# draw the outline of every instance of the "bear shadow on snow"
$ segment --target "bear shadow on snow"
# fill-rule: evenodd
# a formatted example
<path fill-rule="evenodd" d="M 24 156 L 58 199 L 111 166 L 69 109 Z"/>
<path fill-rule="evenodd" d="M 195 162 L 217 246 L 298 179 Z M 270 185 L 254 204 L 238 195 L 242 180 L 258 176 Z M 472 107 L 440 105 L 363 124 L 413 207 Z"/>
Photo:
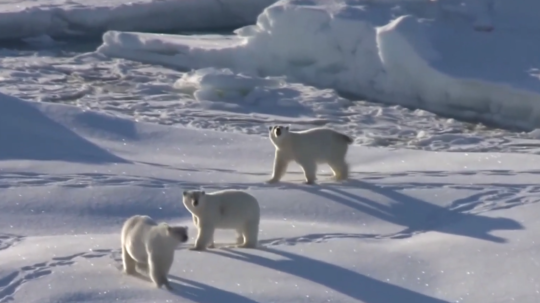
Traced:
<path fill-rule="evenodd" d="M 195 302 L 202 303 L 228 302 L 241 303 L 256 303 L 258 302 L 238 294 L 221 289 L 202 283 L 169 274 L 168 276 L 170 285 L 173 289 L 169 291 L 163 287 L 161 290 L 170 292 L 178 296 Z M 137 272 L 136 274 L 131 276 L 140 279 L 149 283 L 152 283 L 149 277 L 141 272 Z M 153 285 L 149 287 L 154 287 Z"/>
<path fill-rule="evenodd" d="M 274 260 L 250 253 L 246 251 L 223 249 L 220 251 L 211 251 L 212 254 L 247 262 L 292 275 L 316 283 L 357 300 L 368 303 L 385 303 L 399 301 L 399 302 L 422 303 L 448 303 L 450 302 L 426 295 L 389 283 L 384 282 L 330 263 L 283 251 L 270 248 L 262 248 L 260 249 L 286 258 L 285 260 Z"/>
<path fill-rule="evenodd" d="M 230 302 L 239 303 L 257 303 L 257 301 L 250 299 L 239 294 L 214 287 L 210 285 L 179 277 L 169 274 L 171 286 L 175 288 L 172 292 L 184 298 L 200 303 Z M 180 282 L 184 284 L 176 283 Z"/>
<path fill-rule="evenodd" d="M 332 184 L 316 185 L 307 186 L 303 185 L 290 184 L 288 188 L 302 190 L 320 196 L 380 219 L 398 225 L 404 226 L 406 228 L 398 233 L 403 234 L 412 234 L 419 232 L 435 231 L 501 243 L 508 242 L 503 238 L 488 233 L 496 230 L 517 230 L 525 228 L 519 222 L 508 218 L 495 218 L 462 212 L 442 207 L 388 188 L 384 188 L 380 186 L 357 180 L 350 179 L 342 184 L 335 184 L 341 187 L 363 189 L 371 191 L 376 194 L 383 196 L 394 202 L 390 205 L 385 205 L 360 195 L 348 192 Z M 465 224 L 453 224 L 459 221 Z M 474 194 L 471 199 L 475 198 Z"/>

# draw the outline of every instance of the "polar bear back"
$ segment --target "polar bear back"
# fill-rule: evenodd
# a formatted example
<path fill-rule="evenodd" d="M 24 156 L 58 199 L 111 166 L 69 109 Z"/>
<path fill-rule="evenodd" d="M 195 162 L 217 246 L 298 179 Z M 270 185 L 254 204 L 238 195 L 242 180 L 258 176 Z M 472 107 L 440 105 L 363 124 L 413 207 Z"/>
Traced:
<path fill-rule="evenodd" d="M 148 255 L 149 250 L 160 250 L 164 252 L 174 251 L 174 247 L 179 243 L 171 239 L 167 232 L 167 225 L 163 223 L 158 224 L 151 218 L 147 216 L 137 215 L 127 220 L 124 224 L 122 230 L 122 245 L 125 247 L 132 258 L 141 263 L 147 263 Z"/>
<path fill-rule="evenodd" d="M 290 138 L 284 142 L 285 145 L 289 144 L 291 157 L 296 160 L 308 157 L 318 162 L 325 162 L 330 159 L 343 157 L 347 152 L 350 139 L 345 135 L 331 129 L 323 128 L 317 128 L 295 132 L 291 131 L 289 134 Z M 284 151 L 287 151 L 287 146 L 283 146 Z"/>
<path fill-rule="evenodd" d="M 257 199 L 249 193 L 239 190 L 224 190 L 211 193 L 207 193 L 205 196 L 205 212 L 197 215 L 203 224 L 206 222 L 212 222 L 216 228 L 227 229 L 236 229 L 242 227 L 246 222 L 250 221 L 259 223 L 260 217 L 260 208 Z"/>

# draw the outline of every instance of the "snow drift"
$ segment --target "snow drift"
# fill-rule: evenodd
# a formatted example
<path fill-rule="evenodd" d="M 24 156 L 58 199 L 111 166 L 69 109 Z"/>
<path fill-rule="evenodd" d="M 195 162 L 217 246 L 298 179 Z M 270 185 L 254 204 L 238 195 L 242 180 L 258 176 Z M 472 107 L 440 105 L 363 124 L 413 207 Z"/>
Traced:
<path fill-rule="evenodd" d="M 21 101 L 20 99 L 5 95 L 0 93 L 0 146 L 0 160 L 28 160 L 80 162 L 96 164 L 113 163 L 127 162 L 77 134 L 64 124 L 54 120 L 32 103 Z"/>
<path fill-rule="evenodd" d="M 540 4 L 531 0 L 522 0 L 512 4 L 487 1 L 396 1 L 375 2 L 363 0 L 351 1 L 282 0 L 267 8 L 259 16 L 256 24 L 237 29 L 234 36 L 169 36 L 112 31 L 107 32 L 98 51 L 107 55 L 189 69 L 211 67 L 226 68 L 252 75 L 286 75 L 288 79 L 324 88 L 330 88 L 385 103 L 424 109 L 439 114 L 469 120 L 478 120 L 507 127 L 529 130 L 540 127 L 540 82 L 538 76 L 540 44 L 532 31 L 539 28 L 531 11 L 534 7 L 540 9 Z M 512 16 L 519 16 L 519 22 L 513 22 Z"/>
<path fill-rule="evenodd" d="M 285 123 L 282 119 L 287 118 L 289 122 L 323 124 L 336 119 L 346 106 L 352 103 L 348 100 L 340 97 L 332 90 L 320 90 L 299 84 L 289 84 L 279 77 L 254 77 L 242 74 L 235 74 L 229 69 L 205 68 L 186 73 L 174 83 L 173 87 L 180 92 L 191 96 L 203 106 L 204 110 L 225 110 L 234 112 L 249 113 L 252 119 L 259 117 L 269 123 Z M 262 126 L 266 138 L 268 127 Z"/>
<path fill-rule="evenodd" d="M 0 39 L 12 39 L 27 38 L 46 35 L 53 37 L 75 36 L 100 34 L 107 30 L 139 31 L 212 30 L 242 26 L 252 24 L 261 11 L 276 0 L 154 0 L 144 1 L 140 0 L 130 1 L 121 0 L 99 1 L 80 0 L 76 1 L 53 0 L 43 1 L 16 0 L 0 3 Z"/>

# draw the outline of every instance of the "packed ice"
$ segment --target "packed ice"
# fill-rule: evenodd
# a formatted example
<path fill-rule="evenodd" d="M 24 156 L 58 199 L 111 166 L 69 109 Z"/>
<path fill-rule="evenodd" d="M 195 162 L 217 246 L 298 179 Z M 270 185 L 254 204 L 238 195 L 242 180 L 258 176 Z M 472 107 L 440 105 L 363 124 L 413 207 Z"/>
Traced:
<path fill-rule="evenodd" d="M 374 101 L 423 109 L 442 115 L 466 120 L 481 121 L 499 126 L 530 131 L 540 126 L 540 81 L 538 76 L 540 44 L 531 30 L 536 24 L 534 14 L 527 13 L 515 25 L 510 17 L 516 15 L 517 7 L 523 10 L 539 7 L 535 1 L 519 1 L 515 4 L 497 2 L 496 11 L 490 1 L 481 2 L 469 1 L 469 6 L 453 1 L 328 1 L 282 0 L 267 8 L 258 16 L 256 24 L 237 29 L 233 37 L 205 37 L 180 36 L 164 37 L 160 35 L 111 31 L 105 34 L 99 52 L 111 56 L 187 69 L 196 69 L 210 67 L 229 68 L 236 72 L 259 76 L 287 76 L 290 81 L 296 81 L 322 88 L 330 88 Z M 505 21 L 493 31 L 485 30 L 490 18 Z"/>

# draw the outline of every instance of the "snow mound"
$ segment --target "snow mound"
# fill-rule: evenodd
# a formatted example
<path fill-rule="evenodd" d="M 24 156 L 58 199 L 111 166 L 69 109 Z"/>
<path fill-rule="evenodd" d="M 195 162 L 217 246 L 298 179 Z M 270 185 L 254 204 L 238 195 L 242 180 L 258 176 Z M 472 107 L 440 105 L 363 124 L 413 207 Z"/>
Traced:
<path fill-rule="evenodd" d="M 112 163 L 121 163 L 126 161 L 82 137 L 67 126 L 60 122 L 56 121 L 45 113 L 32 102 L 28 102 L 9 96 L 0 93 L 0 146 L 0 160 L 42 160 L 76 162 L 83 162 L 95 164 Z M 99 123 L 103 123 L 105 119 L 100 119 Z M 112 125 L 118 126 L 118 122 Z"/>
<path fill-rule="evenodd" d="M 192 96 L 206 110 L 220 110 L 229 112 L 258 114 L 252 115 L 253 119 L 258 118 L 269 123 L 286 123 L 313 124 L 325 124 L 337 118 L 344 107 L 351 104 L 351 102 L 338 96 L 332 90 L 321 91 L 311 87 L 307 87 L 300 84 L 288 84 L 282 78 L 272 77 L 259 77 L 233 73 L 230 69 L 205 68 L 186 73 L 174 83 L 173 87 L 180 92 Z M 267 127 L 263 125 L 264 133 L 267 134 Z"/>
<path fill-rule="evenodd" d="M 380 1 L 365 1 L 282 0 L 267 8 L 259 16 L 256 24 L 237 29 L 233 37 L 183 36 L 166 36 L 112 31 L 105 33 L 99 52 L 111 56 L 189 69 L 212 67 L 229 68 L 237 72 L 260 76 L 287 76 L 288 81 L 296 81 L 323 88 L 329 88 L 386 103 L 424 109 L 438 114 L 462 119 L 492 123 L 506 127 L 530 130 L 540 127 L 540 81 L 538 76 L 540 44 L 532 31 L 538 27 L 530 7 L 540 7 L 536 1 L 526 0 L 513 4 L 488 1 Z M 520 20 L 513 23 L 511 16 L 520 16 Z"/>
<path fill-rule="evenodd" d="M 233 101 L 246 100 L 251 103 L 256 96 L 251 96 L 258 88 L 262 89 L 282 86 L 285 84 L 278 80 L 249 77 L 241 74 L 236 75 L 231 71 L 227 69 L 223 70 L 216 70 L 211 68 L 196 71 L 191 73 L 187 73 L 173 85 L 184 92 L 193 94 L 196 100 L 201 101 L 207 100 L 214 101 L 228 100 Z"/>
<path fill-rule="evenodd" d="M 179 31 L 204 30 L 230 28 L 252 24 L 258 14 L 275 0 L 151 0 L 146 1 L 142 0 L 129 1 L 123 0 L 75 0 L 71 1 L 63 0 L 46 0 L 42 1 L 18 0 L 9 0 L 0 2 L 0 39 L 15 39 L 45 36 L 58 37 L 100 34 L 107 30 L 142 31 Z"/>

